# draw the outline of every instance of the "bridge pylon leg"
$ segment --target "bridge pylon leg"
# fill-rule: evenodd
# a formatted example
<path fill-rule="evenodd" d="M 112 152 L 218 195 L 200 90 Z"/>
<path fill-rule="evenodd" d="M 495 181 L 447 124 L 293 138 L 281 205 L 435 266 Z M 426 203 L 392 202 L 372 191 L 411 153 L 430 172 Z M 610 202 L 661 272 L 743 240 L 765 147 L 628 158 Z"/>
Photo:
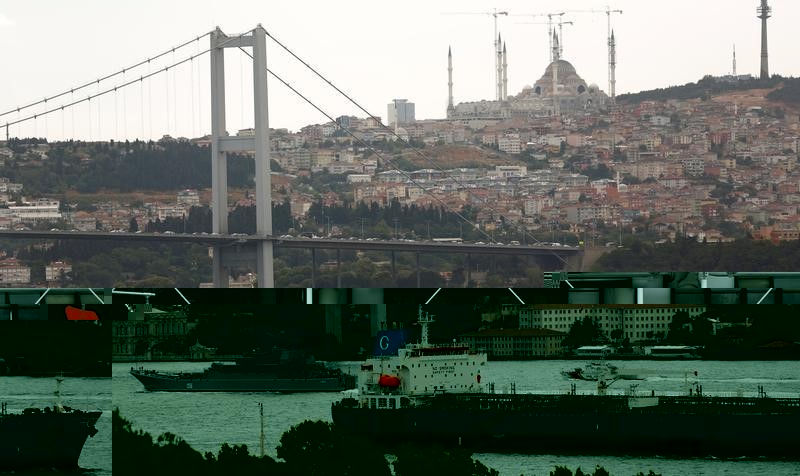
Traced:
<path fill-rule="evenodd" d="M 273 250 L 273 243 L 268 240 L 258 241 L 257 248 L 257 265 L 258 287 L 261 288 L 274 288 Z"/>
<path fill-rule="evenodd" d="M 264 238 L 269 237 L 273 234 L 270 162 L 270 143 L 268 109 L 268 96 L 266 62 L 266 30 L 259 24 L 252 32 L 253 59 L 254 107 L 255 161 L 256 206 L 257 220 L 257 236 Z M 274 288 L 273 251 L 273 245 L 271 241 L 266 240 L 258 242 L 257 263 L 258 286 L 262 288 Z"/>
<path fill-rule="evenodd" d="M 227 288 L 229 283 L 229 274 L 227 268 L 223 266 L 223 261 L 222 254 L 224 249 L 220 246 L 215 246 L 213 249 L 212 267 L 213 285 L 216 288 Z"/>
<path fill-rule="evenodd" d="M 227 154 L 221 147 L 220 138 L 226 135 L 225 114 L 224 48 L 220 46 L 228 38 L 217 28 L 210 36 L 210 77 L 211 114 L 212 190 L 211 204 L 212 214 L 212 233 L 223 234 L 228 234 L 227 179 Z M 222 247 L 216 246 L 213 250 L 213 287 L 228 287 L 228 275 L 222 264 Z"/>

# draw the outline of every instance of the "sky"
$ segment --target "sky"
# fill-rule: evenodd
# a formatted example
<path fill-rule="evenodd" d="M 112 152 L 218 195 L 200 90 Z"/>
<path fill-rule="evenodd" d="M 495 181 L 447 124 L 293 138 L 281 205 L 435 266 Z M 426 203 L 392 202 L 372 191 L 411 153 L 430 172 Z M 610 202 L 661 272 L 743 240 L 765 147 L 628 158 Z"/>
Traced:
<path fill-rule="evenodd" d="M 452 47 L 454 102 L 494 99 L 493 10 L 509 12 L 496 22 L 508 50 L 508 94 L 512 96 L 541 77 L 549 60 L 546 18 L 532 14 L 567 12 L 562 18 L 574 24 L 563 26 L 564 58 L 571 62 L 585 81 L 608 91 L 606 13 L 568 13 L 572 10 L 605 10 L 607 1 L 581 0 L 542 1 L 414 0 L 393 3 L 358 0 L 327 2 L 319 0 L 268 1 L 144 0 L 134 2 L 35 0 L 27 2 L 4 0 L 0 2 L 0 48 L 3 64 L 0 74 L 0 115 L 0 133 L 4 139 L 6 123 L 37 114 L 37 119 L 9 127 L 9 136 L 94 140 L 203 136 L 210 131 L 209 63 L 207 53 L 163 73 L 82 104 L 41 116 L 45 105 L 15 112 L 16 108 L 69 90 L 170 50 L 162 59 L 46 103 L 48 109 L 109 89 L 204 51 L 209 47 L 208 36 L 174 52 L 170 49 L 219 27 L 231 36 L 252 30 L 258 23 L 370 112 L 386 120 L 388 102 L 401 97 L 416 103 L 416 119 L 443 118 L 447 102 L 447 49 Z M 720 75 L 732 72 L 732 50 L 735 43 L 738 74 L 758 74 L 760 55 L 760 20 L 755 17 L 759 0 L 671 0 L 614 0 L 608 6 L 623 13 L 611 16 L 617 42 L 617 94 L 693 82 L 707 74 Z M 267 65 L 332 116 L 367 115 L 305 69 L 268 38 Z M 800 17 L 800 3 L 796 0 L 769 0 L 774 16 L 769 21 L 770 73 L 800 77 L 800 63 L 793 49 L 800 39 L 793 21 Z M 226 114 L 229 133 L 252 126 L 252 61 L 237 49 L 226 49 Z M 268 83 L 270 127 L 297 130 L 306 125 L 325 123 L 328 119 L 270 76 Z"/>

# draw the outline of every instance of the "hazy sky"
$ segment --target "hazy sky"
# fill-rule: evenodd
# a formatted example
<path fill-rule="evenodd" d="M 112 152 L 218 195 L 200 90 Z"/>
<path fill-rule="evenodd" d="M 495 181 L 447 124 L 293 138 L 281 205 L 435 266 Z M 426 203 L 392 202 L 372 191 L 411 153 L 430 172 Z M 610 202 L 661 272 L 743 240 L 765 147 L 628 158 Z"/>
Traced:
<path fill-rule="evenodd" d="M 0 76 L 0 113 L 72 88 L 131 65 L 219 27 L 229 35 L 247 31 L 259 23 L 374 114 L 386 119 L 386 105 L 394 98 L 407 98 L 416 104 L 417 119 L 444 117 L 447 97 L 447 47 L 453 48 L 455 102 L 494 98 L 493 22 L 490 14 L 457 15 L 452 12 L 489 12 L 496 8 L 511 13 L 497 22 L 508 49 L 508 95 L 517 94 L 524 85 L 536 82 L 548 64 L 547 28 L 544 17 L 533 18 L 524 14 L 605 8 L 605 1 L 567 0 L 556 2 L 510 0 L 503 2 L 460 0 L 381 2 L 357 0 L 342 3 L 304 0 L 263 2 L 186 0 L 124 2 L 91 0 L 72 1 L 0 2 L 0 48 L 3 64 Z M 612 18 L 617 40 L 617 94 L 692 82 L 707 74 L 721 75 L 731 72 L 731 51 L 735 42 L 738 73 L 758 74 L 760 51 L 760 21 L 756 17 L 757 0 L 617 0 L 609 5 L 624 12 Z M 201 58 L 106 97 L 10 128 L 10 135 L 98 139 L 172 136 L 199 136 L 209 131 L 208 54 Z M 569 13 L 563 17 L 575 25 L 564 25 L 565 56 L 587 82 L 607 90 L 606 14 Z M 775 16 L 769 20 L 771 73 L 800 76 L 796 51 L 800 3 L 796 0 L 769 0 Z M 335 117 L 342 114 L 365 115 L 294 63 L 268 39 L 268 65 Z M 241 51 L 226 51 L 228 128 L 232 132 L 252 125 L 252 65 Z M 294 129 L 328 120 L 270 77 L 270 126 Z M 207 37 L 150 65 L 150 71 L 209 48 Z M 47 104 L 51 107 L 120 84 L 124 79 L 120 76 Z M 41 110 L 36 108 L 0 116 L 0 125 Z M 148 73 L 148 66 L 125 75 L 126 80 Z"/>

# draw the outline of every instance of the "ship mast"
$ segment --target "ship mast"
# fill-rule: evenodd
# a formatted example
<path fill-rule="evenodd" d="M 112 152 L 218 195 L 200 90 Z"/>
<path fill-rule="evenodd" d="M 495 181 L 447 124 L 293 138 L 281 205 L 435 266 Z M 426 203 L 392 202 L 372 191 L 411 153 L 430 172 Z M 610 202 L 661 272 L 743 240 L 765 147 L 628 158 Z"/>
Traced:
<path fill-rule="evenodd" d="M 62 403 L 61 392 L 61 386 L 64 380 L 63 374 L 56 377 L 57 388 L 54 393 L 56 397 L 56 401 L 54 405 L 54 411 L 57 413 L 66 413 Z"/>
<path fill-rule="evenodd" d="M 422 326 L 421 343 L 422 347 L 428 346 L 428 324 L 434 322 L 433 320 L 427 312 L 423 314 L 422 305 L 420 305 L 419 308 L 418 323 Z"/>

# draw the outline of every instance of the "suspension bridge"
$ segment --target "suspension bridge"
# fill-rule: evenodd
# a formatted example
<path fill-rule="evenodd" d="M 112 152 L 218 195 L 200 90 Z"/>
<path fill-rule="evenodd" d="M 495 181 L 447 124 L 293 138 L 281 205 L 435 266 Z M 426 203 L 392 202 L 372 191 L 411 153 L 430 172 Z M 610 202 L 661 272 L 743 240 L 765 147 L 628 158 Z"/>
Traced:
<path fill-rule="evenodd" d="M 416 252 L 417 285 L 420 281 L 419 252 L 466 253 L 468 262 L 474 254 L 554 257 L 559 269 L 580 271 L 583 249 L 570 247 L 554 248 L 540 244 L 529 246 L 501 246 L 477 224 L 446 203 L 424 183 L 397 167 L 392 157 L 384 156 L 346 127 L 340 129 L 363 148 L 373 153 L 387 166 L 398 172 L 439 204 L 486 237 L 487 245 L 425 242 L 344 240 L 325 239 L 313 240 L 273 236 L 270 161 L 270 138 L 267 77 L 271 76 L 330 121 L 335 118 L 267 66 L 267 39 L 369 117 L 376 117 L 260 25 L 253 29 L 237 35 L 227 35 L 219 27 L 126 67 L 62 91 L 0 112 L 0 127 L 5 129 L 6 139 L 32 132 L 33 136 L 65 141 L 75 136 L 76 124 L 88 122 L 89 141 L 100 141 L 112 134 L 118 140 L 136 136 L 153 137 L 153 127 L 166 133 L 182 130 L 197 138 L 210 129 L 212 233 L 208 235 L 61 231 L 0 230 L 0 238 L 39 239 L 98 239 L 121 242 L 178 242 L 206 244 L 213 249 L 213 285 L 227 288 L 230 269 L 255 264 L 259 287 L 274 287 L 273 263 L 274 247 L 311 249 L 312 287 L 316 279 L 316 250 L 333 249 L 337 251 L 337 270 L 342 250 L 377 250 L 390 252 L 394 276 L 396 252 Z M 255 162 L 256 233 L 251 235 L 230 234 L 228 228 L 228 159 L 231 154 L 248 154 Z M 226 50 L 239 52 L 241 124 L 253 123 L 251 134 L 231 136 L 228 130 L 230 92 L 226 87 Z M 392 129 L 381 124 L 385 131 L 435 169 L 445 172 L 441 165 L 423 151 L 412 146 Z M 252 90 L 245 102 L 245 77 L 250 83 L 250 73 L 245 73 L 244 57 L 252 69 Z M 202 81 L 201 59 L 207 59 L 208 82 Z M 245 118 L 244 111 L 251 95 L 252 99 L 252 117 Z M 454 177 L 447 177 L 469 194 L 471 189 Z M 505 218 L 491 203 L 483 203 L 495 216 Z M 506 218 L 522 235 L 528 234 L 525 227 Z M 156 91 L 160 80 L 164 86 L 162 92 Z M 526 236 L 526 242 L 538 243 L 534 238 Z M 204 105 L 209 105 L 207 122 Z M 132 130 L 138 122 L 138 131 Z"/>

